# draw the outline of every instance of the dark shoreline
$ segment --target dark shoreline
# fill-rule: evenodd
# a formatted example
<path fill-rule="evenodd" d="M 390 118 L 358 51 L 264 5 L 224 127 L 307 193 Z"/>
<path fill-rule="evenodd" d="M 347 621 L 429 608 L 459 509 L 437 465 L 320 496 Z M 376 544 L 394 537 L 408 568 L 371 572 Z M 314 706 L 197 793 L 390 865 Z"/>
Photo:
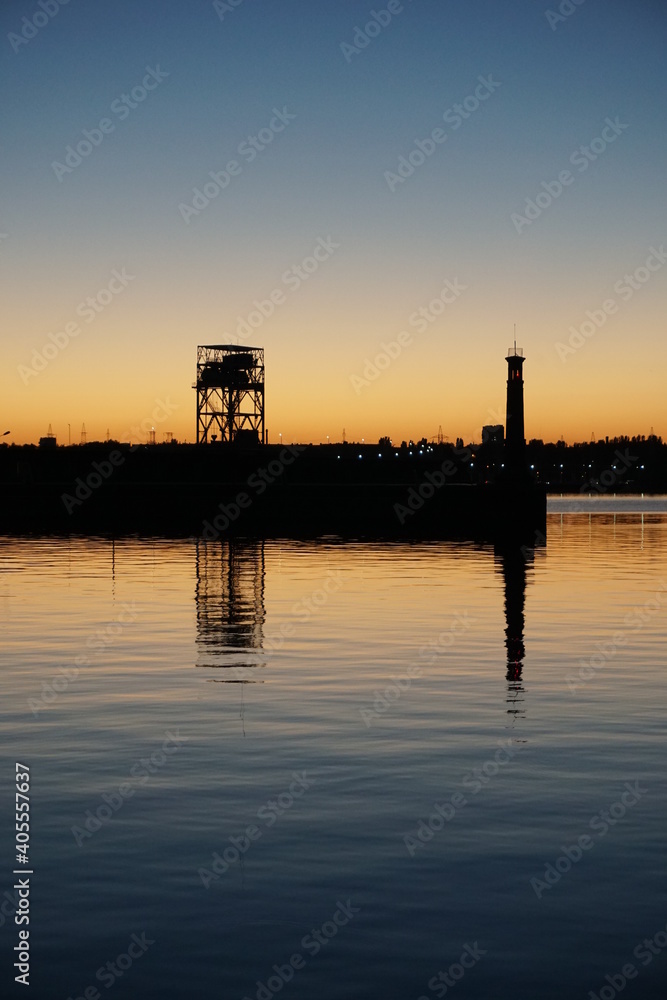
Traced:
<path fill-rule="evenodd" d="M 515 537 L 529 542 L 544 535 L 546 520 L 546 490 L 532 483 L 516 486 L 473 482 L 467 454 L 451 455 L 451 448 L 408 453 L 391 449 L 380 452 L 377 446 L 317 446 L 267 445 L 251 448 L 181 445 L 131 446 L 108 443 L 64 448 L 8 448 L 0 453 L 1 532 L 112 533 L 171 534 L 209 539 L 243 535 L 310 537 L 330 534 L 348 537 L 497 539 Z"/>

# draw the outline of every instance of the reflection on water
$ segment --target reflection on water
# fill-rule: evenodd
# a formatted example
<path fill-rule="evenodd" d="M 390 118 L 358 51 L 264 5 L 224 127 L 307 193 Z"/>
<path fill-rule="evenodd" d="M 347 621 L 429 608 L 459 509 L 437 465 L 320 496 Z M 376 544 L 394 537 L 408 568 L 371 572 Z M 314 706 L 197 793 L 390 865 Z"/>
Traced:
<path fill-rule="evenodd" d="M 257 986 L 303 948 L 300 942 L 349 899 L 360 912 L 279 991 L 288 1000 L 434 996 L 427 983 L 477 941 L 486 954 L 456 985 L 459 1000 L 561 1000 L 600 992 L 642 941 L 664 931 L 667 895 L 663 872 L 667 802 L 664 774 L 664 721 L 667 708 L 667 516 L 653 512 L 549 515 L 547 548 L 505 550 L 459 543 L 219 542 L 124 539 L 0 539 L 0 640 L 0 735 L 8 755 L 30 765 L 33 781 L 36 873 L 34 996 L 83 997 L 99 969 L 124 951 L 133 932 L 156 942 L 114 985 L 114 995 L 154 1000 L 267 996 Z M 531 886 L 624 791 L 637 780 L 648 792 L 539 898 Z M 413 856 L 406 850 L 404 835 L 459 793 L 467 801 Z M 206 889 L 198 875 L 255 824 L 261 836 Z M 80 846 L 71 829 L 115 797 L 129 779 L 135 792 Z M 666 952 L 640 970 L 633 997 L 663 1000 Z M 186 739 L 144 782 L 131 776 L 163 746 L 168 731 Z M 10 954 L 16 928 L 0 914 L 0 940 Z M 313 785 L 293 802 L 288 792 L 297 771 Z M 0 783 L 1 815 L 11 815 L 10 782 Z M 0 853 L 12 858 L 12 829 L 0 828 Z M 377 699 L 406 676 L 392 701 Z"/>
<path fill-rule="evenodd" d="M 251 654 L 262 654 L 265 618 L 265 556 L 263 540 L 235 539 L 216 543 L 196 540 L 196 576 L 195 599 L 196 610 L 198 666 L 229 671 L 229 676 L 214 679 L 219 683 L 256 683 L 255 668 L 262 664 L 261 657 Z"/>
<path fill-rule="evenodd" d="M 195 597 L 197 632 L 198 667 L 215 670 L 224 669 L 227 674 L 222 678 L 207 678 L 214 683 L 257 683 L 256 668 L 263 665 L 264 626 L 266 617 L 265 598 L 265 541 L 233 538 L 219 542 L 196 541 L 196 578 Z M 534 562 L 534 549 L 525 545 L 509 544 L 496 547 L 494 553 L 497 570 L 502 573 L 504 588 L 506 667 L 508 715 L 525 716 L 523 678 L 525 607 L 527 574 Z M 249 653 L 259 654 L 253 659 Z"/>
<path fill-rule="evenodd" d="M 525 716 L 524 699 L 525 692 L 522 675 L 525 654 L 524 637 L 525 618 L 524 614 L 526 590 L 527 569 L 534 564 L 534 551 L 527 547 L 512 546 L 496 550 L 496 565 L 502 572 L 504 583 L 504 603 L 506 623 L 505 632 L 505 644 L 507 652 L 507 669 L 506 669 L 508 713 L 516 717 Z"/>

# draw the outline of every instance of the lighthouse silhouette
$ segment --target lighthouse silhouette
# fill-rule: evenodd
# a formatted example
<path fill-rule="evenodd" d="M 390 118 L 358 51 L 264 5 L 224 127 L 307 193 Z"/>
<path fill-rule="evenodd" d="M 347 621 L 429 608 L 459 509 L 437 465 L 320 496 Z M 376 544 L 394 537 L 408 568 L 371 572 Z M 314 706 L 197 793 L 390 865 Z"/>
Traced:
<path fill-rule="evenodd" d="M 514 340 L 514 346 L 509 348 L 506 359 L 508 366 L 506 420 L 504 459 L 505 482 L 515 484 L 522 484 L 528 480 L 524 431 L 523 366 L 525 359 L 523 349 L 517 347 Z"/>

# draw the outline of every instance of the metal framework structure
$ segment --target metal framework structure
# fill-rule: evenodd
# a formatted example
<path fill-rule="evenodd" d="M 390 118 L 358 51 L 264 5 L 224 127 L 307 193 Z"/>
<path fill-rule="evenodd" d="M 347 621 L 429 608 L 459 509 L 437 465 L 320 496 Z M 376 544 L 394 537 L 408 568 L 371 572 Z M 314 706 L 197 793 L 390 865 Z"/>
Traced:
<path fill-rule="evenodd" d="M 264 375 L 264 349 L 235 345 L 197 346 L 197 379 L 194 387 L 197 391 L 197 444 L 206 444 L 218 441 L 230 443 L 239 440 L 262 444 L 265 439 Z"/>

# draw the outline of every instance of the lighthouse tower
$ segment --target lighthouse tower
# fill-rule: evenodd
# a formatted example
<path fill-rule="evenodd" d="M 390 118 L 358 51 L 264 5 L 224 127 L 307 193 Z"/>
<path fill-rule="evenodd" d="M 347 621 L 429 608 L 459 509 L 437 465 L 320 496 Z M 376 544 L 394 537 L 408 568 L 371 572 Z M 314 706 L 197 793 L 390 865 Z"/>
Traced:
<path fill-rule="evenodd" d="M 515 340 L 514 347 L 509 348 L 506 360 L 508 364 L 506 420 L 504 461 L 506 481 L 517 484 L 526 482 L 528 477 L 525 453 L 523 383 L 523 364 L 525 359 L 522 347 L 517 349 Z"/>

